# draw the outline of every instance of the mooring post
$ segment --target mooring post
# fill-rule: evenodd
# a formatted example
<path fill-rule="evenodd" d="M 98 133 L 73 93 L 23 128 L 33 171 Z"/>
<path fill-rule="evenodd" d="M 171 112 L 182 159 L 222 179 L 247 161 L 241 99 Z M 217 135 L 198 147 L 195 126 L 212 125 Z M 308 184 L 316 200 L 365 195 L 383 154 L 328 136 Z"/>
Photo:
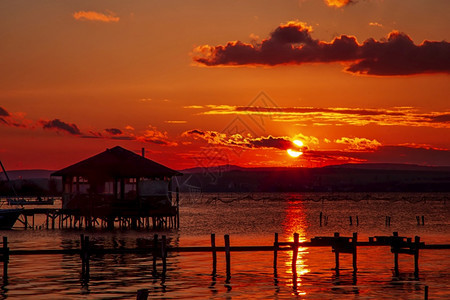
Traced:
<path fill-rule="evenodd" d="M 177 208 L 176 221 L 176 225 L 179 230 L 180 226 L 180 222 L 179 207 L 179 188 L 177 185 L 176 190 L 176 202 Z"/>
<path fill-rule="evenodd" d="M 148 289 L 141 289 L 137 291 L 137 295 L 136 300 L 146 300 L 148 299 L 148 295 L 149 295 Z"/>
<path fill-rule="evenodd" d="M 353 271 L 356 275 L 357 269 L 357 234 L 355 231 L 353 234 L 352 241 L 352 246 L 353 248 L 352 255 Z"/>
<path fill-rule="evenodd" d="M 7 283 L 8 279 L 8 272 L 9 254 L 9 250 L 7 238 L 6 236 L 3 236 L 3 279 L 4 283 Z"/>
<path fill-rule="evenodd" d="M 427 300 L 428 300 L 428 292 L 429 288 L 427 285 L 423 288 L 425 289 L 424 294 L 424 299 Z"/>
<path fill-rule="evenodd" d="M 167 253 L 166 236 L 164 235 L 162 236 L 161 247 L 161 253 L 163 266 L 163 270 L 162 273 L 164 279 L 165 277 L 167 267 L 166 262 L 167 257 Z"/>
<path fill-rule="evenodd" d="M 229 281 L 231 277 L 231 267 L 230 248 L 230 238 L 228 234 L 226 235 L 224 235 L 225 246 L 226 264 L 227 281 Z"/>
<path fill-rule="evenodd" d="M 88 280 L 89 279 L 90 273 L 90 247 L 89 236 L 85 236 L 85 240 L 84 244 L 85 250 L 84 254 L 85 254 L 85 276 Z"/>
<path fill-rule="evenodd" d="M 420 238 L 419 236 L 415 236 L 414 255 L 414 274 L 416 279 L 420 278 L 419 277 L 419 265 L 418 267 L 419 259 L 419 254 L 420 242 Z"/>
<path fill-rule="evenodd" d="M 216 275 L 217 257 L 216 248 L 215 235 L 213 232 L 211 235 L 211 248 L 212 252 L 213 268 L 212 275 L 214 276 Z"/>
<path fill-rule="evenodd" d="M 398 255 L 398 232 L 393 232 L 393 242 L 391 246 L 392 248 L 392 252 L 394 252 L 394 268 L 395 276 L 399 277 L 399 272 Z"/>
<path fill-rule="evenodd" d="M 277 269 L 277 253 L 279 245 L 278 244 L 278 233 L 275 233 L 274 236 L 274 251 L 273 268 L 276 269 Z"/>
<path fill-rule="evenodd" d="M 292 263 L 292 265 L 293 271 L 295 267 L 296 269 L 297 258 L 298 254 L 299 242 L 299 235 L 298 233 L 294 233 L 294 241 L 292 246 L 293 248 Z"/>
<path fill-rule="evenodd" d="M 157 272 L 157 268 L 156 270 L 157 265 L 157 261 L 156 260 L 157 256 L 158 242 L 158 234 L 154 234 L 153 245 L 153 274 L 154 276 Z"/>
<path fill-rule="evenodd" d="M 339 236 L 340 236 L 338 232 L 335 232 L 334 235 L 334 240 L 335 248 L 334 246 L 335 256 L 335 268 L 337 275 L 339 272 L 339 249 L 338 244 Z"/>

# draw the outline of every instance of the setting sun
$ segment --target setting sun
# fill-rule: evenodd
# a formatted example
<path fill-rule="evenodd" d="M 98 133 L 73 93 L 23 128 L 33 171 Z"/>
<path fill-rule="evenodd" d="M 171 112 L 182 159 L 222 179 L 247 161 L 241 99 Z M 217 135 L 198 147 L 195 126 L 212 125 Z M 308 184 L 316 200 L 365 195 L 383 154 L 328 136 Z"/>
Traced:
<path fill-rule="evenodd" d="M 303 152 L 295 151 L 291 149 L 288 149 L 287 152 L 290 156 L 295 158 L 298 157 L 303 154 Z"/>

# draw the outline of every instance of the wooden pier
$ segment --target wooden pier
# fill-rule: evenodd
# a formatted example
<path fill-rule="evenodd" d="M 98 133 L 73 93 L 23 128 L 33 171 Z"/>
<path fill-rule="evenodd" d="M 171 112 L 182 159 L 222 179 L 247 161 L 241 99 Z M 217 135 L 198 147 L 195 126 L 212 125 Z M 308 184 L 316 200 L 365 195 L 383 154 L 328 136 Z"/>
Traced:
<path fill-rule="evenodd" d="M 394 255 L 394 266 L 395 276 L 399 276 L 398 254 L 414 255 L 414 279 L 419 280 L 419 251 L 430 249 L 450 249 L 450 244 L 428 245 L 420 241 L 420 237 L 411 238 L 401 237 L 395 231 L 392 236 L 379 236 L 371 237 L 366 241 L 357 241 L 357 232 L 350 237 L 344 237 L 337 233 L 330 237 L 314 237 L 308 242 L 300 242 L 298 233 L 294 234 L 293 242 L 280 242 L 276 232 L 273 245 L 257 246 L 231 246 L 229 234 L 224 236 L 225 246 L 216 246 L 215 235 L 211 234 L 211 246 L 171 247 L 167 242 L 166 235 L 159 239 L 157 234 L 153 236 L 152 246 L 132 248 L 100 248 L 93 245 L 87 236 L 80 234 L 80 248 L 66 249 L 50 249 L 16 250 L 10 248 L 7 237 L 3 237 L 3 245 L 0 249 L 0 260 L 3 264 L 3 281 L 8 282 L 8 263 L 12 257 L 22 255 L 54 255 L 58 254 L 73 255 L 79 255 L 82 261 L 82 277 L 89 280 L 90 274 L 90 259 L 92 255 L 115 254 L 135 254 L 150 255 L 153 259 L 153 274 L 160 274 L 163 281 L 166 277 L 168 252 L 175 252 L 179 253 L 194 252 L 212 253 L 212 267 L 214 277 L 217 271 L 217 252 L 224 252 L 226 261 L 226 282 L 229 283 L 231 278 L 231 252 L 266 251 L 273 252 L 273 263 L 274 273 L 276 275 L 278 251 L 292 251 L 292 273 L 296 275 L 296 264 L 299 247 L 313 248 L 318 247 L 330 247 L 335 254 L 335 268 L 336 276 L 339 276 L 340 266 L 340 254 L 351 254 L 353 274 L 356 281 L 357 270 L 357 247 L 381 247 L 386 246 L 391 247 L 391 251 Z M 157 272 L 157 258 L 162 260 L 162 272 Z"/>

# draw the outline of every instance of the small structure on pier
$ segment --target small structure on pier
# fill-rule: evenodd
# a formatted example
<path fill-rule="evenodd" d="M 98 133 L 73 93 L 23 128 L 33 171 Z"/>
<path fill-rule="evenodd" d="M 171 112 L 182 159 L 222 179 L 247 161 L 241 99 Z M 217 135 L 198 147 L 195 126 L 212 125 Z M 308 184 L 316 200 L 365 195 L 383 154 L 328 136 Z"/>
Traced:
<path fill-rule="evenodd" d="M 158 217 L 166 222 L 169 217 L 173 224 L 178 223 L 178 203 L 172 203 L 172 177 L 182 175 L 178 172 L 132 152 L 121 147 L 117 146 L 101 153 L 60 170 L 53 173 L 52 176 L 61 176 L 63 185 L 62 209 L 71 212 L 70 214 L 81 216 L 90 222 L 99 218 L 107 223 L 109 228 L 114 227 L 114 222 L 125 220 L 135 223 L 143 218 L 152 218 L 154 227 Z"/>

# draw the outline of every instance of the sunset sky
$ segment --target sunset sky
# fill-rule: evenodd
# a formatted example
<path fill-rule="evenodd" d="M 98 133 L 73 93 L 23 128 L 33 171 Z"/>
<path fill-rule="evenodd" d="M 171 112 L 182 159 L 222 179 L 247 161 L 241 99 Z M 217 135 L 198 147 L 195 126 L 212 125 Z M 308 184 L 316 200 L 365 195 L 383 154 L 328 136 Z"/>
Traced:
<path fill-rule="evenodd" d="M 0 159 L 7 169 L 58 169 L 118 145 L 138 153 L 145 147 L 147 157 L 175 169 L 220 165 L 312 167 L 333 164 L 365 162 L 406 163 L 442 166 L 450 163 L 450 0 L 232 0 L 154 1 L 150 0 L 60 1 L 2 0 L 0 6 Z M 286 149 L 304 153 L 296 158 L 289 156 Z M 294 140 L 302 140 L 304 147 L 293 144 Z"/>

